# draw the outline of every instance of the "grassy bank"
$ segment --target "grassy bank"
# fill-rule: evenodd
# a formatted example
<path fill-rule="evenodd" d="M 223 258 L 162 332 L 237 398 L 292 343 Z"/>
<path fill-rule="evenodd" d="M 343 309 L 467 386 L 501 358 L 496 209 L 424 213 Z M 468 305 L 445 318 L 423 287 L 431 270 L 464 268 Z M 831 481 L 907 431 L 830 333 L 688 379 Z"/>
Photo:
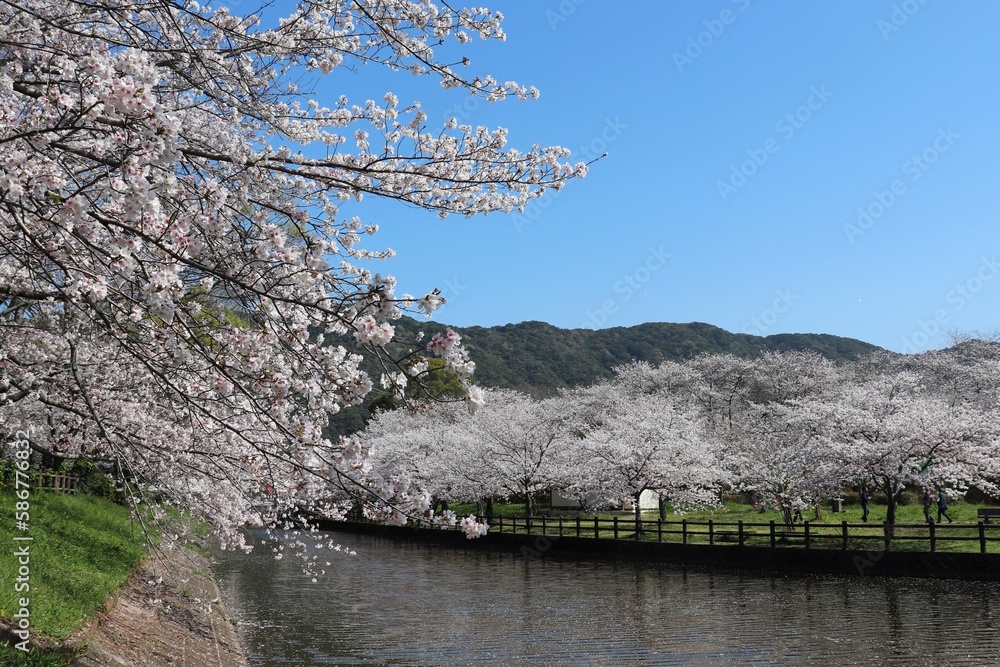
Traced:
<path fill-rule="evenodd" d="M 0 667 L 72 667 L 72 660 L 58 655 L 46 655 L 33 652 L 26 654 L 7 645 L 3 645 L 0 649 Z"/>
<path fill-rule="evenodd" d="M 64 640 L 83 627 L 101 609 L 105 602 L 125 581 L 146 553 L 145 537 L 135 523 L 130 522 L 127 509 L 104 498 L 82 495 L 35 493 L 30 497 L 30 517 L 27 531 L 17 530 L 14 521 L 16 499 L 11 489 L 0 489 L 0 544 L 4 544 L 0 558 L 0 616 L 7 623 L 19 609 L 18 599 L 26 594 L 14 591 L 19 565 L 13 549 L 28 543 L 30 550 L 30 631 L 32 636 L 57 641 Z M 0 655 L 0 666 L 22 664 L 54 666 L 62 663 L 51 656 L 33 656 L 31 661 L 24 661 L 22 652 L 6 648 Z M 32 537 L 31 542 L 14 542 L 15 535 Z"/>

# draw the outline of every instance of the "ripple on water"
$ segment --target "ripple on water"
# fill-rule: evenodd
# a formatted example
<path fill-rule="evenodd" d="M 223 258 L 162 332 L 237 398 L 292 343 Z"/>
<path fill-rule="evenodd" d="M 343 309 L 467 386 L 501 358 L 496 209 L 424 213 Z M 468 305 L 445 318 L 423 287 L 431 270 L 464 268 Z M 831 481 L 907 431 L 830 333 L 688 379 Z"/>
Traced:
<path fill-rule="evenodd" d="M 326 575 L 313 585 L 293 557 L 276 562 L 264 548 L 249 554 L 221 553 L 217 572 L 230 612 L 240 620 L 240 634 L 253 665 L 429 666 L 474 665 L 538 666 L 753 665 L 928 665 L 983 666 L 1000 664 L 1000 585 L 932 580 L 816 577 L 773 577 L 734 573 L 687 571 L 666 566 L 555 561 L 400 543 L 378 537 L 337 534 L 336 539 L 359 553 L 352 557 L 334 554 Z"/>

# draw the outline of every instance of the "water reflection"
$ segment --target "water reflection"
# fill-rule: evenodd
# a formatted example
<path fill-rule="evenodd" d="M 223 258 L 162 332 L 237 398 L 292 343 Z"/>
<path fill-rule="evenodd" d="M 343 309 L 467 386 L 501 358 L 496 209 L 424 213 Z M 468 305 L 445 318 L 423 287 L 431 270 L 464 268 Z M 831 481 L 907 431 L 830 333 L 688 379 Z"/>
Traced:
<path fill-rule="evenodd" d="M 221 556 L 217 572 L 230 612 L 240 619 L 240 635 L 254 665 L 508 665 L 514 667 L 533 665 L 993 665 L 1000 664 L 1000 622 L 997 615 L 998 584 L 906 579 L 783 577 L 673 569 L 665 566 L 557 561 L 422 546 L 374 537 L 338 534 L 337 540 L 358 552 L 354 557 L 335 555 L 325 576 L 311 584 L 294 558 L 275 561 L 266 550 Z"/>

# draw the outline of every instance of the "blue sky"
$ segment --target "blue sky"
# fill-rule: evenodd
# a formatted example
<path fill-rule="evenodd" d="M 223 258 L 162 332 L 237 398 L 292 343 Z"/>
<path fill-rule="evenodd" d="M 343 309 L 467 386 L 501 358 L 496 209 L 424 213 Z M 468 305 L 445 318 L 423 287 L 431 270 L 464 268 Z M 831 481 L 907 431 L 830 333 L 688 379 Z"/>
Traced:
<path fill-rule="evenodd" d="M 992 330 L 1000 326 L 1000 114 L 1000 3 L 982 1 L 942 2 L 938 0 L 806 2 L 745 0 L 616 3 L 598 0 L 500 0 L 487 4 L 505 14 L 506 44 L 475 42 L 466 49 L 473 71 L 540 87 L 539 101 L 487 104 L 421 79 L 364 68 L 349 81 L 336 73 L 323 92 L 380 98 L 390 88 L 405 102 L 420 100 L 433 122 L 455 115 L 464 123 L 509 127 L 511 145 L 526 148 L 535 142 L 567 146 L 582 159 L 608 152 L 584 178 L 522 215 L 438 219 L 407 207 L 365 201 L 356 212 L 382 227 L 375 239 L 399 252 L 379 269 L 397 276 L 401 290 L 420 294 L 437 285 L 449 299 L 435 319 L 462 327 L 539 320 L 566 328 L 628 326 L 649 321 L 709 323 L 731 331 L 754 333 L 826 333 L 857 338 L 897 351 L 913 352 L 948 345 L 944 330 Z"/>

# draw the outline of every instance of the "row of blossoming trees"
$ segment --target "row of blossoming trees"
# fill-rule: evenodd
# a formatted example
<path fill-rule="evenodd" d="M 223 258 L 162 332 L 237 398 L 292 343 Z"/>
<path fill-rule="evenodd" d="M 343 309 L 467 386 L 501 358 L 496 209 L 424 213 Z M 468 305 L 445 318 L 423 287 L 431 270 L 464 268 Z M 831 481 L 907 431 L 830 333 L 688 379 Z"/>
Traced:
<path fill-rule="evenodd" d="M 114 473 L 137 506 L 144 494 L 187 509 L 239 542 L 238 528 L 249 521 L 273 524 L 288 510 L 322 511 L 334 503 L 355 498 L 417 512 L 425 501 L 421 493 L 369 475 L 364 442 L 324 437 L 329 414 L 363 400 L 378 380 L 394 393 L 425 378 L 431 357 L 443 357 L 449 369 L 467 381 L 474 367 L 454 333 L 415 343 L 395 357 L 386 352 L 401 310 L 429 314 L 444 301 L 436 290 L 420 298 L 395 292 L 395 279 L 372 272 L 372 261 L 392 256 L 392 250 L 364 247 L 379 226 L 356 217 L 363 196 L 381 198 L 445 216 L 512 212 L 586 171 L 586 165 L 565 163 L 568 150 L 536 144 L 526 151 L 507 147 L 507 130 L 430 120 L 420 105 L 379 89 L 353 100 L 339 92 L 367 87 L 358 71 L 384 70 L 492 101 L 538 96 L 535 89 L 460 72 L 469 62 L 462 52 L 474 37 L 502 41 L 501 14 L 422 0 L 318 0 L 230 7 L 186 0 L 103 1 L 25 0 L 0 4 L 0 433 L 7 443 L 21 433 L 36 453 L 88 460 Z M 382 367 L 373 379 L 358 366 L 365 351 Z M 467 387 L 470 405 L 481 403 L 481 391 Z M 261 510 L 260 495 L 266 489 L 274 503 Z"/>
<path fill-rule="evenodd" d="M 373 466 L 384 475 L 413 480 L 438 497 L 471 502 L 490 497 L 524 497 L 530 505 L 537 491 L 557 490 L 592 506 L 632 499 L 638 512 L 640 494 L 648 488 L 680 508 L 713 505 L 723 491 L 747 492 L 782 507 L 790 524 L 793 510 L 842 494 L 845 487 L 863 483 L 889 498 L 887 521 L 893 524 L 899 495 L 907 485 L 960 493 L 973 486 L 995 494 L 1000 476 L 1000 421 L 996 416 L 1000 385 L 1000 344 L 967 342 L 947 350 L 906 357 L 882 353 L 841 365 L 809 352 L 768 353 L 754 359 L 725 355 L 703 356 L 686 362 L 634 363 L 617 368 L 613 380 L 539 400 L 507 390 L 490 391 L 484 407 L 474 416 L 444 404 L 420 411 L 397 410 L 379 414 L 363 434 L 372 447 Z"/>

